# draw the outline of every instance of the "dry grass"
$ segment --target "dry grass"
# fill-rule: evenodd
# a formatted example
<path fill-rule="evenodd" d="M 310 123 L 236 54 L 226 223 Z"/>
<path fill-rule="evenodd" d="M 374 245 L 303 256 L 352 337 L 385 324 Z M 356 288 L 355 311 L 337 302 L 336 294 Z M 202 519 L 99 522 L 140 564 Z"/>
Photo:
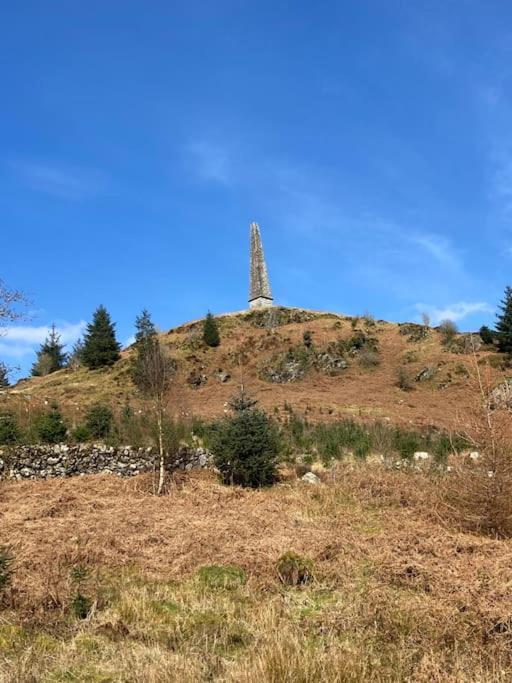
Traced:
<path fill-rule="evenodd" d="M 286 681 L 507 681 L 512 677 L 512 573 L 510 569 L 511 540 L 496 540 L 449 528 L 438 513 L 436 475 L 389 471 L 377 465 L 346 465 L 324 475 L 325 484 L 310 487 L 290 477 L 270 490 L 252 491 L 224 487 L 202 474 L 175 485 L 163 497 L 152 496 L 149 478 L 142 476 L 126 482 L 106 475 L 39 482 L 2 482 L 0 489 L 0 544 L 10 544 L 16 556 L 16 574 L 0 617 L 0 681 L 69 681 Z M 301 554 L 314 562 L 314 581 L 303 588 L 283 587 L 275 571 L 278 558 L 288 550 Z M 79 563 L 92 569 L 83 589 L 96 602 L 88 619 L 78 622 L 72 615 L 70 570 Z M 205 581 L 204 565 L 234 565 L 243 569 L 248 580 L 223 584 Z"/>
<path fill-rule="evenodd" d="M 471 401 L 471 388 L 464 371 L 473 364 L 470 356 L 453 353 L 442 345 L 439 333 L 432 329 L 422 341 L 411 342 L 406 335 L 400 334 L 398 325 L 379 321 L 368 330 L 379 342 L 378 365 L 365 368 L 354 358 L 349 358 L 349 367 L 340 375 L 334 377 L 312 370 L 302 380 L 284 385 L 278 385 L 263 381 L 259 375 L 260 367 L 276 353 L 284 353 L 292 346 L 301 345 L 306 330 L 311 332 L 314 346 L 326 349 L 329 343 L 347 339 L 354 334 L 350 319 L 335 315 L 320 314 L 308 322 L 287 324 L 272 330 L 253 327 L 244 315 L 233 315 L 220 318 L 222 343 L 218 348 L 204 348 L 198 340 L 201 326 L 185 325 L 160 336 L 161 342 L 178 361 L 178 374 L 169 396 L 169 411 L 178 416 L 195 415 L 209 419 L 222 415 L 225 404 L 238 387 L 242 370 L 245 383 L 264 409 L 282 419 L 286 418 L 285 404 L 291 405 L 298 414 L 306 414 L 312 422 L 338 419 L 351 416 L 372 419 L 390 418 L 393 423 L 452 427 L 457 408 L 464 410 Z M 109 370 L 88 371 L 82 368 L 75 372 L 64 371 L 22 382 L 7 397 L 23 413 L 40 408 L 46 400 L 57 400 L 72 424 L 79 422 L 87 405 L 103 400 L 120 410 L 128 398 L 134 407 L 139 407 L 136 392 L 130 380 L 128 362 L 130 351 L 125 351 L 121 361 Z M 435 378 L 425 382 L 413 382 L 414 391 L 405 394 L 396 383 L 398 369 L 407 358 L 407 370 L 413 379 L 424 367 L 436 367 Z M 187 382 L 192 371 L 208 377 L 205 384 L 196 389 Z M 219 367 L 231 374 L 231 379 L 225 383 L 218 382 L 217 375 Z M 478 361 L 485 362 L 493 353 L 483 348 L 477 352 Z M 496 367 L 493 372 L 497 382 L 502 374 Z M 362 319 L 357 326 L 366 329 Z M 0 401 L 6 396 L 0 392 Z"/>

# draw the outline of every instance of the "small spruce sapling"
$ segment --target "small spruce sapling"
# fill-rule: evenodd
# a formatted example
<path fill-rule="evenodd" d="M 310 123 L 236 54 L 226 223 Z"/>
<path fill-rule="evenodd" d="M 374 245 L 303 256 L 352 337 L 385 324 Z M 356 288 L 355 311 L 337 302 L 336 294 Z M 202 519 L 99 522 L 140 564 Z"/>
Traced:
<path fill-rule="evenodd" d="M 255 408 L 255 401 L 242 391 L 229 402 L 234 414 L 216 423 L 212 431 L 212 448 L 215 463 L 225 483 L 254 488 L 272 484 L 278 475 L 276 469 L 281 445 L 277 428 L 264 412 Z"/>
<path fill-rule="evenodd" d="M 61 342 L 61 337 L 53 323 L 45 340 L 41 345 L 37 353 L 37 361 L 33 364 L 31 372 L 33 376 L 44 376 L 57 371 L 65 367 L 67 360 L 67 355 L 64 351 L 64 346 Z"/>
<path fill-rule="evenodd" d="M 217 321 L 209 310 L 203 322 L 203 340 L 206 345 L 210 347 L 218 347 L 220 344 L 220 338 Z"/>
<path fill-rule="evenodd" d="M 10 386 L 9 377 L 9 371 L 7 367 L 4 363 L 0 361 L 0 389 L 6 388 Z"/>

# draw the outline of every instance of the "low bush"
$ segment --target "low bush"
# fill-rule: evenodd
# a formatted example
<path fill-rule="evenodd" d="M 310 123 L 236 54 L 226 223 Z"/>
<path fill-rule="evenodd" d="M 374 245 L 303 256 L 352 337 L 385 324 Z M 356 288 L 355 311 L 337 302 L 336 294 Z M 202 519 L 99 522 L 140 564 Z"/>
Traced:
<path fill-rule="evenodd" d="M 91 406 L 85 416 L 85 423 L 84 425 L 92 438 L 105 438 L 111 433 L 113 418 L 113 414 L 110 408 L 106 405 L 98 403 Z"/>
<path fill-rule="evenodd" d="M 74 442 L 80 443 L 84 443 L 90 440 L 91 434 L 88 428 L 84 425 L 79 425 L 71 432 L 71 437 Z"/>
<path fill-rule="evenodd" d="M 278 559 L 276 566 L 277 574 L 280 580 L 284 585 L 294 587 L 311 583 L 313 579 L 313 563 L 310 559 L 293 552 L 287 552 Z"/>
<path fill-rule="evenodd" d="M 446 319 L 440 322 L 440 324 L 438 329 L 441 336 L 441 341 L 443 345 L 448 346 L 454 340 L 458 333 L 458 329 L 456 324 L 452 320 Z"/>
<path fill-rule="evenodd" d="M 340 460 L 349 453 L 358 458 L 364 459 L 373 452 L 387 456 L 393 455 L 408 459 L 417 451 L 425 451 L 431 453 L 436 460 L 443 461 L 451 451 L 458 452 L 469 446 L 464 436 L 450 434 L 433 428 L 420 431 L 394 426 L 384 422 L 362 423 L 349 419 L 328 423 L 310 424 L 291 411 L 288 423 L 282 426 L 282 440 L 289 445 L 289 456 L 306 453 L 317 454 L 327 466 L 332 460 Z"/>
<path fill-rule="evenodd" d="M 67 427 L 59 410 L 56 404 L 53 404 L 50 410 L 39 415 L 35 421 L 35 430 L 38 437 L 43 443 L 53 444 L 61 442 L 65 439 L 67 432 Z"/>
<path fill-rule="evenodd" d="M 235 589 L 245 584 L 247 579 L 244 571 L 239 567 L 232 565 L 211 565 L 201 567 L 197 573 L 199 581 L 206 586 L 210 588 L 221 588 L 229 590 Z"/>
<path fill-rule="evenodd" d="M 493 333 L 488 326 L 484 325 L 480 328 L 479 333 L 480 337 L 482 341 L 485 345 L 492 345 L 494 342 L 494 335 Z"/>
<path fill-rule="evenodd" d="M 404 391 L 412 391 L 414 384 L 411 375 L 407 369 L 403 366 L 399 366 L 397 373 L 397 386 Z"/>
<path fill-rule="evenodd" d="M 13 572 L 13 561 L 14 559 L 9 548 L 0 546 L 0 593 L 6 589 L 10 583 L 12 578 Z"/>
<path fill-rule="evenodd" d="M 18 441 L 21 433 L 15 415 L 9 411 L 2 411 L 0 414 L 0 444 L 5 445 L 14 443 Z"/>
<path fill-rule="evenodd" d="M 377 352 L 370 349 L 364 348 L 358 353 L 358 358 L 360 366 L 366 369 L 370 369 L 375 367 L 380 364 L 380 360 L 379 356 Z"/>
<path fill-rule="evenodd" d="M 85 583 L 89 577 L 89 572 L 88 568 L 82 565 L 76 565 L 71 571 L 71 580 L 76 586 L 76 592 L 71 602 L 71 610 L 76 618 L 82 620 L 87 618 L 92 606 L 92 599 L 83 593 Z"/>
<path fill-rule="evenodd" d="M 72 611 L 76 618 L 81 620 L 86 619 L 91 609 L 92 605 L 92 600 L 88 597 L 79 592 L 77 592 L 74 596 L 71 603 L 71 607 Z"/>

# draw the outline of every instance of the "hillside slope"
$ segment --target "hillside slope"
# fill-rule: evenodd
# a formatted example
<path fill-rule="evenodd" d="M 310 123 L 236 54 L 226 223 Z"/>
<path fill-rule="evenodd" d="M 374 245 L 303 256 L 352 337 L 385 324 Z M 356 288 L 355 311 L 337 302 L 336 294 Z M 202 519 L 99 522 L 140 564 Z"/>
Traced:
<path fill-rule="evenodd" d="M 209 349 L 202 343 L 202 321 L 195 321 L 161 334 L 161 341 L 178 363 L 177 374 L 169 395 L 169 412 L 178 416 L 196 415 L 210 418 L 223 414 L 227 400 L 243 382 L 246 388 L 259 399 L 260 405 L 278 418 L 285 417 L 290 408 L 312 421 L 332 420 L 350 416 L 419 426 L 430 425 L 451 428 L 475 399 L 474 363 L 489 365 L 485 360 L 491 360 L 491 382 L 498 382 L 504 373 L 498 367 L 500 359 L 492 349 L 480 346 L 479 336 L 475 352 L 469 335 L 459 335 L 447 346 L 438 330 L 411 324 L 399 324 L 296 309 L 275 308 L 267 311 L 251 311 L 219 316 L 221 346 Z M 23 402 L 35 407 L 55 399 L 67 413 L 76 414 L 95 401 L 105 401 L 120 409 L 128 400 L 133 407 L 139 404 L 137 393 L 130 379 L 129 365 L 132 351 L 128 348 L 114 368 L 96 371 L 84 369 L 63 370 L 46 377 L 23 380 L 3 395 L 4 400 Z M 397 380 L 399 373 L 409 386 L 408 390 L 401 389 Z"/>

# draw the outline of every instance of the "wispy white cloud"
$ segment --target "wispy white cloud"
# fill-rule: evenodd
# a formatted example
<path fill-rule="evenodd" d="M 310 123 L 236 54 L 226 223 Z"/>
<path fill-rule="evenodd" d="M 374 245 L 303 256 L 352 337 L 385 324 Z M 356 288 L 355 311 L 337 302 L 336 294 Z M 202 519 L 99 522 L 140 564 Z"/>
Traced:
<path fill-rule="evenodd" d="M 477 313 L 489 313 L 494 310 L 490 305 L 484 302 L 459 302 L 440 307 L 433 305 L 418 303 L 414 306 L 419 313 L 428 313 L 432 325 L 437 325 L 443 320 L 448 319 L 457 322 Z"/>
<path fill-rule="evenodd" d="M 67 200 L 82 200 L 100 193 L 105 189 L 108 180 L 104 172 L 94 169 L 55 163 L 47 163 L 30 160 L 17 160 L 10 164 L 12 170 L 25 184 L 33 189 Z"/>
<path fill-rule="evenodd" d="M 233 178 L 232 167 L 227 149 L 224 147 L 206 140 L 200 140 L 190 143 L 186 150 L 187 162 L 192 171 L 199 176 L 202 180 L 209 181 L 224 185 L 231 185 Z"/>
<path fill-rule="evenodd" d="M 2 329 L 0 335 L 0 357 L 10 357 L 19 358 L 33 353 L 36 348 L 44 341 L 50 331 L 50 326 L 45 325 L 39 326 L 20 325 L 18 326 L 8 326 Z M 86 325 L 86 321 L 81 321 L 77 323 L 62 322 L 56 326 L 56 330 L 60 334 L 62 343 L 68 345 L 74 343 L 84 332 Z"/>
<path fill-rule="evenodd" d="M 417 244 L 420 247 L 435 260 L 440 264 L 449 268 L 458 268 L 460 265 L 460 259 L 449 240 L 443 236 L 419 232 L 415 234 L 410 235 L 410 239 L 413 244 Z"/>

